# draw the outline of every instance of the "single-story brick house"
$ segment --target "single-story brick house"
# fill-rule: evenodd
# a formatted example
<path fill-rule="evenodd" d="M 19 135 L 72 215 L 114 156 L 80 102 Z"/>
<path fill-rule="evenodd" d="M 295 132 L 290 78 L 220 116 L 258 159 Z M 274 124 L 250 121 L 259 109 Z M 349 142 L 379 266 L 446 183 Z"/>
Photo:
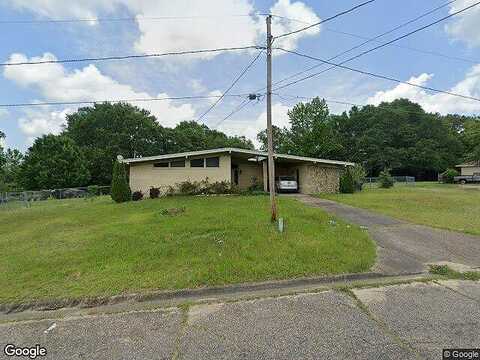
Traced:
<path fill-rule="evenodd" d="M 148 194 L 150 187 L 157 187 L 164 191 L 169 187 L 184 181 L 201 181 L 207 178 L 211 182 L 226 181 L 245 190 L 253 184 L 263 184 L 265 192 L 268 188 L 268 161 L 266 152 L 233 148 L 220 148 L 215 149 L 137 158 L 123 159 L 122 161 L 129 165 L 129 180 L 132 191 L 141 191 Z M 275 176 L 293 176 L 297 179 L 299 186 L 299 192 L 308 194 L 323 192 L 333 193 L 338 192 L 340 174 L 345 167 L 354 165 L 353 163 L 281 154 L 275 154 Z"/>
<path fill-rule="evenodd" d="M 469 162 L 455 166 L 460 169 L 461 176 L 471 176 L 476 174 L 480 174 L 480 161 L 471 161 L 473 162 Z"/>

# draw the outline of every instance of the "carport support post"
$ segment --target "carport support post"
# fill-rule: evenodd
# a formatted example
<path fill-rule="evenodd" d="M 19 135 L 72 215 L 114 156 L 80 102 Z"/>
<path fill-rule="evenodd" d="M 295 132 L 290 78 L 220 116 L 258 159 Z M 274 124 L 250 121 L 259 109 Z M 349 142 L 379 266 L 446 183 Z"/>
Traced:
<path fill-rule="evenodd" d="M 275 168 L 273 152 L 272 118 L 272 49 L 273 37 L 271 33 L 271 24 L 272 16 L 270 15 L 266 17 L 267 29 L 267 128 L 268 150 L 268 174 L 269 188 L 271 207 L 271 221 L 273 222 L 277 220 L 277 212 L 275 196 Z"/>

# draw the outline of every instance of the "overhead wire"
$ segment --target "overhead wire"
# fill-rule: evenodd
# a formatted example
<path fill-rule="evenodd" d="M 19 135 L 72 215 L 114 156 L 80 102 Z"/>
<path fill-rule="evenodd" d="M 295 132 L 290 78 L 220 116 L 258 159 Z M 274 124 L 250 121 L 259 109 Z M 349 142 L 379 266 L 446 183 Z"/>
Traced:
<path fill-rule="evenodd" d="M 287 53 L 294 54 L 298 56 L 307 58 L 313 60 L 319 61 L 326 64 L 336 67 L 359 73 L 365 75 L 386 80 L 419 88 L 435 92 L 462 98 L 476 101 L 480 101 L 480 98 L 478 98 L 466 95 L 455 93 L 448 91 L 438 89 L 431 87 L 425 86 L 404 81 L 388 76 L 367 71 L 350 67 L 335 63 L 312 56 L 294 51 L 276 47 L 275 49 L 283 51 Z M 290 85 L 289 84 L 277 88 L 273 90 L 275 91 L 286 87 Z"/>
<path fill-rule="evenodd" d="M 219 104 L 225 96 L 243 77 L 249 71 L 259 58 L 262 54 L 264 50 L 262 49 L 242 71 L 234 80 L 231 85 L 227 88 L 217 100 L 196 120 L 200 121 Z"/>
<path fill-rule="evenodd" d="M 293 35 L 310 29 L 330 21 L 339 17 L 345 15 L 354 11 L 364 6 L 374 2 L 375 0 L 368 0 L 353 7 L 341 12 L 327 18 L 318 22 L 299 29 L 292 31 L 276 36 L 273 38 L 277 39 Z"/>
<path fill-rule="evenodd" d="M 250 46 L 236 47 L 231 47 L 208 49 L 191 50 L 167 52 L 163 53 L 158 53 L 135 55 L 112 56 L 104 57 L 98 57 L 80 58 L 72 59 L 50 60 L 25 61 L 19 62 L 14 62 L 0 63 L 0 66 L 4 67 L 11 66 L 37 65 L 48 64 L 61 64 L 65 63 L 88 62 L 90 61 L 95 62 L 100 61 L 123 60 L 128 59 L 151 58 L 182 55 L 190 55 L 208 53 L 216 52 L 235 51 L 253 49 L 264 49 L 264 47 L 255 45 L 248 45 Z"/>
<path fill-rule="evenodd" d="M 298 83 L 317 76 L 326 72 L 334 68 L 349 62 L 362 56 L 384 47 L 405 38 L 437 24 L 447 19 L 459 14 L 472 8 L 479 5 L 480 1 L 469 6 L 459 10 L 433 22 L 416 29 L 406 34 L 400 36 L 387 42 L 365 51 L 341 62 L 338 64 L 332 63 L 331 62 L 332 66 L 322 71 L 315 73 L 309 75 L 276 88 L 275 91 Z M 322 60 L 323 63 L 328 64 L 330 60 Z M 321 59 L 316 58 L 317 61 Z"/>

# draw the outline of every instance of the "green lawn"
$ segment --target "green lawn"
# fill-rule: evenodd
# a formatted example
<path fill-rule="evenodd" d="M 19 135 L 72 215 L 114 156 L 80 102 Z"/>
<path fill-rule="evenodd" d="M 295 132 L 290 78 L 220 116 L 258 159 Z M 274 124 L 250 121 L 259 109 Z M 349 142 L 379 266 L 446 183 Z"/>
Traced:
<path fill-rule="evenodd" d="M 319 195 L 322 197 L 357 207 L 364 208 L 415 223 L 464 232 L 480 236 L 480 191 L 479 187 L 452 185 L 433 183 L 417 183 L 413 185 L 396 185 L 393 189 L 367 188 L 363 191 L 355 194 Z"/>
<path fill-rule="evenodd" d="M 368 271 L 375 261 L 375 247 L 365 231 L 339 221 L 335 224 L 330 223 L 331 217 L 319 209 L 310 208 L 292 199 L 279 198 L 280 213 L 286 220 L 286 232 L 280 235 L 269 221 L 268 210 L 268 197 L 233 197 L 180 197 L 116 204 L 106 197 L 89 200 L 53 200 L 35 203 L 31 208 L 0 212 L 0 302 L 9 302 L 111 295 L 129 292 L 197 287 L 273 279 L 283 279 L 304 276 Z M 174 216 L 162 215 L 162 208 L 186 207 L 185 213 Z"/>

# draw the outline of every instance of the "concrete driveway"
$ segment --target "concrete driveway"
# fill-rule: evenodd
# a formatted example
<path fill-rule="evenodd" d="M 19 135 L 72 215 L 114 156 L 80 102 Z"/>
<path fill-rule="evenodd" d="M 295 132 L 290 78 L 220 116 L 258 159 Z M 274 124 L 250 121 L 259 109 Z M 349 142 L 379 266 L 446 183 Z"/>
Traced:
<path fill-rule="evenodd" d="M 129 311 L 113 314 L 92 313 L 58 318 L 55 313 L 45 312 L 45 320 L 25 320 L 18 322 L 0 324 L 0 359 L 7 359 L 3 352 L 4 345 L 31 346 L 38 344 L 47 349 L 47 356 L 37 359 L 116 359 L 294 359 L 379 359 L 441 359 L 443 348 L 476 348 L 480 343 L 480 283 L 464 281 L 442 281 L 437 283 L 417 283 L 340 291 L 331 290 L 315 293 L 225 302 L 151 310 Z"/>
<path fill-rule="evenodd" d="M 302 202 L 311 206 L 320 207 L 330 213 L 351 223 L 366 227 L 378 246 L 378 257 L 376 267 L 372 270 L 385 274 L 419 273 L 428 270 L 427 264 L 446 261 L 465 265 L 476 268 L 480 266 L 480 237 L 408 223 L 369 211 L 306 195 L 296 194 L 295 197 Z"/>

